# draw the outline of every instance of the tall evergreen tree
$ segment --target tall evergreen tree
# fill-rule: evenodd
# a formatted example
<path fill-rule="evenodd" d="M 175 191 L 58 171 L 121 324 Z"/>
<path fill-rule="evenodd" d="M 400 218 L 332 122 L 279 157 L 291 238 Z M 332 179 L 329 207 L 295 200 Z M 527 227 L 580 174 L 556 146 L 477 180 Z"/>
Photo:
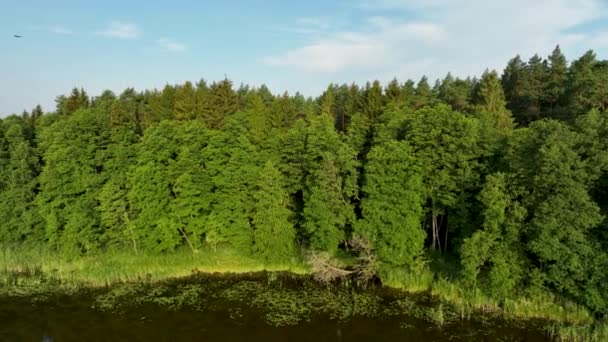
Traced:
<path fill-rule="evenodd" d="M 174 113 L 174 117 L 178 120 L 193 120 L 196 116 L 196 91 L 192 83 L 188 81 L 183 85 L 176 88 L 175 96 Z"/>
<path fill-rule="evenodd" d="M 295 255 L 296 232 L 292 222 L 292 214 L 290 209 L 289 198 L 288 194 L 285 190 L 283 183 L 283 177 L 278 169 L 274 166 L 272 162 L 268 161 L 260 173 L 254 198 L 256 202 L 252 220 L 254 227 L 254 252 L 266 262 L 277 262 L 286 261 Z"/>
<path fill-rule="evenodd" d="M 225 79 L 219 82 L 214 82 L 211 86 L 209 90 L 207 111 L 204 115 L 203 119 L 209 128 L 220 128 L 222 127 L 227 116 L 234 114 L 238 109 L 238 100 L 237 95 L 232 86 L 232 82 L 227 79 Z"/>
<path fill-rule="evenodd" d="M 546 107 L 546 116 L 550 118 L 562 119 L 565 114 L 563 106 L 568 74 L 568 66 L 566 58 L 558 45 L 549 57 L 549 71 L 547 79 L 545 82 L 544 96 L 543 101 Z"/>
<path fill-rule="evenodd" d="M 97 198 L 104 180 L 101 154 L 108 144 L 106 117 L 101 113 L 90 110 L 79 110 L 70 116 L 53 124 L 42 132 L 40 142 L 41 147 L 44 152 L 43 159 L 45 164 L 39 178 L 41 188 L 35 201 L 45 222 L 46 234 L 50 246 L 57 248 L 67 254 L 74 254 L 93 251 L 99 248 L 102 240 L 102 231 L 97 210 Z"/>
<path fill-rule="evenodd" d="M 10 117 L 3 120 L 0 125 L 0 215 L 3 219 L 3 223 L 0 229 L 0 240 L 6 243 L 41 242 L 44 238 L 44 234 L 34 201 L 37 188 L 37 176 L 39 169 L 39 159 L 31 140 L 27 140 L 27 127 L 28 123 L 14 117 Z"/>

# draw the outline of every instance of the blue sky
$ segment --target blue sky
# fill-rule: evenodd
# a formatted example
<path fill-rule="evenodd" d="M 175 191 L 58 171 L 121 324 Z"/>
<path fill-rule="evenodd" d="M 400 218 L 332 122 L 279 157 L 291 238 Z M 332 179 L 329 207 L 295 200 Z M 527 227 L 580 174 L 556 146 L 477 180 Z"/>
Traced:
<path fill-rule="evenodd" d="M 46 110 L 53 110 L 56 96 L 70 91 L 73 86 L 83 87 L 93 96 L 106 88 L 119 92 L 129 86 L 139 90 L 162 87 L 166 83 L 180 83 L 186 80 L 218 80 L 226 75 L 236 83 L 266 84 L 275 92 L 300 91 L 307 95 L 317 95 L 330 82 L 363 82 L 374 78 L 385 82 L 394 77 L 419 79 L 424 74 L 433 79 L 444 76 L 449 70 L 458 76 L 479 75 L 487 68 L 502 70 L 507 61 L 517 53 L 528 59 L 535 51 L 546 56 L 558 42 L 569 59 L 576 58 L 588 49 L 593 48 L 600 58 L 608 58 L 608 1 L 604 0 L 429 0 L 425 1 L 393 0 L 221 1 L 95 1 L 67 1 L 0 0 L 0 113 L 4 115 L 29 109 L 39 102 Z M 23 34 L 23 39 L 13 39 L 12 34 Z"/>

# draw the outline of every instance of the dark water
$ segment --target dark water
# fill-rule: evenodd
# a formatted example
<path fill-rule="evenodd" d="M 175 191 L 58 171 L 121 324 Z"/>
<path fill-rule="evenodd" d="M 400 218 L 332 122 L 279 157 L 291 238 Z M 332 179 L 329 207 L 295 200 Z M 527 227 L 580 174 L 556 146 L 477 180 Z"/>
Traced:
<path fill-rule="evenodd" d="M 365 289 L 340 286 L 329 288 L 301 279 L 274 277 L 272 281 L 264 275 L 227 279 L 223 277 L 199 276 L 184 280 L 154 284 L 127 284 L 100 290 L 81 290 L 67 295 L 61 291 L 24 296 L 0 296 L 0 341 L 265 341 L 537 341 L 548 341 L 539 324 L 521 321 L 508 321 L 495 317 L 479 316 L 463 320 L 446 305 L 375 287 Z"/>

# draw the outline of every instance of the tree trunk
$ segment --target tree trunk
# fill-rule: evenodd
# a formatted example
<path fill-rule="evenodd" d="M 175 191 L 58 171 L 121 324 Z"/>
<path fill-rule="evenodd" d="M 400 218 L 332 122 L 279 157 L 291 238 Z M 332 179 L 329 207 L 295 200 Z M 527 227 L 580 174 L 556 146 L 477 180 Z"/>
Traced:
<path fill-rule="evenodd" d="M 128 215 L 126 211 L 124 213 L 124 218 L 127 229 L 130 232 L 132 240 L 133 246 L 136 255 L 137 254 L 138 254 L 137 242 L 135 236 L 135 235 L 131 227 L 131 223 Z"/>
<path fill-rule="evenodd" d="M 432 249 L 434 250 L 436 249 L 435 245 L 436 241 L 436 218 L 434 213 L 432 211 Z"/>
<path fill-rule="evenodd" d="M 178 229 L 182 234 L 186 240 L 191 249 L 193 254 L 196 254 L 196 251 L 192 244 L 190 240 L 185 233 L 182 228 L 178 228 Z"/>
<path fill-rule="evenodd" d="M 437 239 L 439 252 L 441 253 L 441 246 L 440 231 L 443 225 L 443 221 L 444 217 L 443 214 L 440 218 L 439 222 L 437 226 Z M 444 251 L 445 253 L 445 250 Z"/>
<path fill-rule="evenodd" d="M 448 223 L 447 210 L 446 213 L 446 222 L 445 235 L 444 248 L 444 252 L 447 252 L 448 236 Z"/>

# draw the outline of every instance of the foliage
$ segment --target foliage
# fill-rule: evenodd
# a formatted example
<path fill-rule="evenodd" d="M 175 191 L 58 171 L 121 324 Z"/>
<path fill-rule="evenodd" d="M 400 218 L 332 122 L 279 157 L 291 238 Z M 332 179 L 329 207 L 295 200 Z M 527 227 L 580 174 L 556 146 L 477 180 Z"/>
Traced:
<path fill-rule="evenodd" d="M 470 287 L 475 295 L 506 306 L 520 295 L 539 298 L 541 294 L 582 305 L 599 318 L 608 314 L 608 143 L 607 94 L 608 64 L 590 51 L 569 63 L 558 46 L 549 57 L 513 58 L 501 74 L 489 70 L 478 78 L 461 79 L 450 74 L 433 85 L 425 76 L 417 82 L 393 80 L 384 86 L 377 80 L 361 85 L 331 84 L 321 96 L 307 99 L 300 93 L 273 95 L 266 86 L 234 88 L 230 80 L 189 82 L 141 92 L 129 88 L 118 95 L 108 90 L 92 98 L 82 88 L 57 98 L 57 111 L 44 114 L 41 107 L 0 120 L 0 243 L 50 251 L 68 260 L 121 253 L 158 259 L 186 249 L 193 257 L 211 251 L 233 250 L 249 260 L 267 265 L 291 263 L 300 255 L 315 253 L 323 260 L 347 260 L 344 269 L 395 284 L 400 279 L 417 289 L 428 289 L 434 277 Z M 440 321 L 447 319 L 443 308 L 431 314 Z"/>

